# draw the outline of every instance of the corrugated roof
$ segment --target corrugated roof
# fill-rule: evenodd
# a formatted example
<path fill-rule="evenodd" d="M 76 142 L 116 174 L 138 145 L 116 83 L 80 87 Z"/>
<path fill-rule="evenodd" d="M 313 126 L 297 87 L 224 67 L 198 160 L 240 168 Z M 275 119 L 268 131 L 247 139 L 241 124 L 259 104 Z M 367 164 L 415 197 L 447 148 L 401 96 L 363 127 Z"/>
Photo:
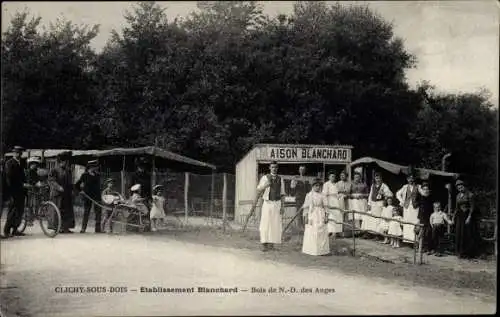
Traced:
<path fill-rule="evenodd" d="M 174 153 L 158 147 L 148 146 L 149 147 L 133 148 L 117 148 L 106 150 L 81 150 L 59 149 L 48 149 L 44 150 L 40 149 L 28 149 L 23 152 L 23 157 L 27 159 L 29 151 L 30 156 L 42 156 L 42 150 L 45 158 L 51 158 L 56 157 L 61 153 L 65 151 L 72 151 L 74 157 L 81 156 L 104 157 L 102 156 L 145 155 L 154 155 L 163 158 L 167 160 L 176 161 L 196 166 L 206 167 L 215 170 L 217 166 L 203 162 L 184 156 Z M 7 153 L 6 156 L 12 156 L 14 153 Z"/>

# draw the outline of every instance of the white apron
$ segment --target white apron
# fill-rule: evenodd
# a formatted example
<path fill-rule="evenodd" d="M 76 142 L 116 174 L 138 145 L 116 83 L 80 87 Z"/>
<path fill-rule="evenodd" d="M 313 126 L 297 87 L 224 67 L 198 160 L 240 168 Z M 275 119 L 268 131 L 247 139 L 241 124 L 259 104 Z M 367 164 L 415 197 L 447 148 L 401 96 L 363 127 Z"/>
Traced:
<path fill-rule="evenodd" d="M 380 220 L 379 218 L 374 218 L 367 215 L 363 217 L 362 228 L 364 230 L 377 231 Z M 384 207 L 384 202 L 382 201 L 371 202 L 371 210 L 367 212 L 376 216 L 381 216 L 383 207 Z"/>
<path fill-rule="evenodd" d="M 329 233 L 338 233 L 342 232 L 343 228 L 342 221 L 343 223 L 343 214 L 340 210 L 336 209 L 332 209 L 328 208 L 327 210 L 329 215 L 328 218 L 330 220 L 327 225 Z M 339 201 L 338 192 L 335 184 L 333 184 L 330 182 L 326 182 L 323 186 L 323 194 L 326 198 L 328 203 L 328 207 L 332 207 L 339 208 Z"/>
<path fill-rule="evenodd" d="M 261 243 L 270 243 L 279 244 L 281 243 L 282 229 L 282 218 L 280 212 L 281 205 L 281 201 L 274 201 L 264 200 L 262 205 L 260 223 L 259 227 L 260 235 L 260 239 Z"/>
<path fill-rule="evenodd" d="M 302 252 L 306 254 L 315 256 L 322 255 L 330 254 L 328 231 L 327 223 L 325 225 L 325 212 L 324 203 L 326 202 L 324 196 L 318 193 L 309 192 L 305 204 L 308 204 L 308 215 L 304 233 Z"/>
<path fill-rule="evenodd" d="M 349 206 L 351 210 L 365 212 L 367 211 L 367 199 L 363 199 L 359 198 L 361 199 L 349 199 Z M 364 219 L 363 215 L 359 214 L 354 214 L 354 219 L 357 220 L 362 220 Z"/>
<path fill-rule="evenodd" d="M 403 209 L 403 221 L 405 221 L 413 223 L 418 223 L 418 208 L 413 208 L 412 204 L 407 208 Z M 415 241 L 415 234 L 414 230 L 415 226 L 406 224 L 403 224 L 403 239 L 406 240 L 411 241 Z"/>

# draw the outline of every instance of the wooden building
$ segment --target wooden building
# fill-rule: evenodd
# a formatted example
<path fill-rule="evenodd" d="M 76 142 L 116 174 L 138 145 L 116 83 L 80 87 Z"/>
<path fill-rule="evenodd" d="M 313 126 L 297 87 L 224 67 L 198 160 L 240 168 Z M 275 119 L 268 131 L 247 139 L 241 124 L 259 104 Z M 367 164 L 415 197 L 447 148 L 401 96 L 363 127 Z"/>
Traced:
<path fill-rule="evenodd" d="M 306 178 L 311 181 L 318 176 L 325 181 L 328 171 L 334 170 L 338 172 L 345 169 L 349 178 L 351 173 L 349 165 L 352 159 L 352 146 L 344 145 L 316 145 L 294 144 L 256 144 L 236 165 L 235 216 L 235 222 L 242 223 L 248 214 L 254 201 L 257 192 L 256 188 L 261 176 L 269 172 L 269 163 L 273 161 L 277 161 L 279 165 L 279 169 L 278 174 L 285 180 L 285 190 L 288 195 L 290 193 L 290 182 L 298 173 L 299 165 L 306 165 Z M 286 211 L 285 218 L 293 217 L 296 213 L 294 196 L 289 195 L 286 198 Z M 256 208 L 256 215 L 260 212 L 260 208 Z"/>

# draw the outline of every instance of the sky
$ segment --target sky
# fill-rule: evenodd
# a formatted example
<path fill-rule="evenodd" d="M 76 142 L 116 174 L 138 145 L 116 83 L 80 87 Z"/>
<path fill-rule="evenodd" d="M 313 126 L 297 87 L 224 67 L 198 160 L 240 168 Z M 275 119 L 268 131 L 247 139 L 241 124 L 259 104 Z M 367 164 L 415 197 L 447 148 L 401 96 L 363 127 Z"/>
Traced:
<path fill-rule="evenodd" d="M 474 1 L 342 1 L 343 4 L 365 4 L 389 21 L 393 22 L 395 35 L 403 39 L 407 50 L 417 57 L 417 67 L 407 71 L 406 77 L 410 86 L 414 87 L 423 80 L 429 81 L 440 92 L 476 92 L 485 88 L 491 92 L 491 101 L 498 107 L 499 93 L 499 6 L 495 0 L 476 0 Z M 63 17 L 77 24 L 100 25 L 100 34 L 93 40 L 92 45 L 97 51 L 103 48 L 113 29 L 120 31 L 125 22 L 123 16 L 126 11 L 132 9 L 136 2 L 31 2 L 18 1 L 14 2 L 2 2 L 2 33 L 7 28 L 11 19 L 15 12 L 26 8 L 34 15 L 42 17 L 42 24 L 48 25 L 59 17 Z M 196 2 L 167 2 L 157 2 L 166 9 L 167 17 L 185 16 L 196 9 Z M 265 14 L 291 13 L 293 9 L 293 1 L 261 1 Z"/>

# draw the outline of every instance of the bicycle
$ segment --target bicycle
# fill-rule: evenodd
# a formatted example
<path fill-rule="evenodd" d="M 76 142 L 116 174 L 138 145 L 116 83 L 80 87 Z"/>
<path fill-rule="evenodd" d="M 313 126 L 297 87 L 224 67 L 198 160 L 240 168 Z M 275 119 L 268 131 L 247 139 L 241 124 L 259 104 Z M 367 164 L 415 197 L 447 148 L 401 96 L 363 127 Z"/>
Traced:
<path fill-rule="evenodd" d="M 42 230 L 46 236 L 53 238 L 59 233 L 62 222 L 60 211 L 56 204 L 48 199 L 50 190 L 49 185 L 43 185 L 39 186 L 32 186 L 28 188 L 28 192 L 26 196 L 25 212 L 24 212 L 21 223 L 18 228 L 18 232 L 24 232 L 27 227 L 34 227 L 34 220 L 38 220 Z"/>

